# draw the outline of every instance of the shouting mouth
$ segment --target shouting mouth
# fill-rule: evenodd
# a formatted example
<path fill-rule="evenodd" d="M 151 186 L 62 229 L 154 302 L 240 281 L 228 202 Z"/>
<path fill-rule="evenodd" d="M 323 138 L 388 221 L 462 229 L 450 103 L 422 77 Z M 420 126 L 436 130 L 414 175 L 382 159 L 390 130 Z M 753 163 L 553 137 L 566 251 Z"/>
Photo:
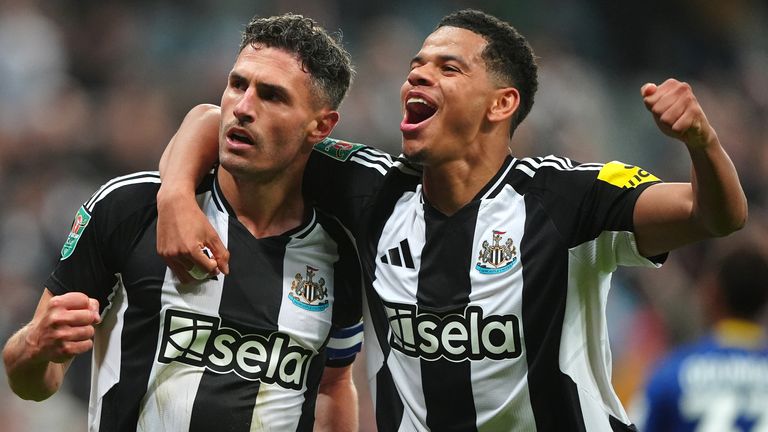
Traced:
<path fill-rule="evenodd" d="M 414 96 L 416 95 L 407 97 L 405 108 L 405 114 L 402 122 L 401 123 L 401 131 L 406 132 L 415 131 L 425 124 L 428 120 L 434 116 L 437 111 L 437 107 L 433 102 L 422 96 Z"/>

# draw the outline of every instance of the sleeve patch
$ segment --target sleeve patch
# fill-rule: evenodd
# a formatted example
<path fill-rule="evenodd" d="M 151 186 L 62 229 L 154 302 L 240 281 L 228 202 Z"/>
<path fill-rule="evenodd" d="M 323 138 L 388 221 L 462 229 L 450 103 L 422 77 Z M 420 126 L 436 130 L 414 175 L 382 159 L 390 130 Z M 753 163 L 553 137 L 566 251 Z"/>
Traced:
<path fill-rule="evenodd" d="M 355 153 L 358 150 L 365 147 L 363 144 L 351 143 L 331 138 L 327 138 L 313 146 L 315 150 L 339 161 L 347 161 L 351 155 Z"/>
<path fill-rule="evenodd" d="M 644 183 L 660 181 L 660 179 L 639 167 L 631 165 L 627 165 L 618 161 L 613 161 L 604 165 L 600 171 L 597 178 L 605 182 L 620 188 L 632 189 Z"/>
<path fill-rule="evenodd" d="M 62 248 L 60 260 L 64 260 L 70 257 L 74 251 L 81 236 L 88 224 L 92 216 L 87 212 L 82 205 L 77 212 L 70 232 Z"/>

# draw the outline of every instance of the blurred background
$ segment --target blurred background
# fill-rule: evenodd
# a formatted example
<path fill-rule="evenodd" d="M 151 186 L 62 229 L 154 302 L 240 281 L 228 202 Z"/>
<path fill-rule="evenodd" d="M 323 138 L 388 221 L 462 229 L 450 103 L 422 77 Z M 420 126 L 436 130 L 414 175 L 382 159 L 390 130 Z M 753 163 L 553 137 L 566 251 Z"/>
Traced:
<path fill-rule="evenodd" d="M 768 245 L 766 208 L 768 204 L 768 1 L 650 0 L 639 2 L 588 0 L 386 1 L 320 0 L 224 1 L 202 0 L 68 1 L 0 0 L 0 192 L 7 203 L 0 208 L 0 340 L 4 341 L 31 318 L 45 279 L 54 265 L 77 208 L 108 178 L 139 170 L 155 170 L 161 152 L 189 108 L 198 103 L 218 103 L 245 24 L 252 16 L 294 12 L 310 16 L 328 29 L 341 32 L 359 73 L 341 110 L 342 119 L 333 136 L 399 153 L 399 89 L 407 73 L 409 60 L 442 16 L 463 6 L 479 8 L 510 22 L 527 37 L 538 57 L 541 84 L 532 113 L 511 140 L 515 156 L 560 154 L 582 162 L 619 160 L 641 166 L 667 181 L 687 181 L 690 165 L 684 146 L 660 134 L 643 105 L 638 92 L 642 84 L 674 77 L 690 83 L 738 169 L 751 206 L 748 227 L 730 239 L 698 243 L 673 253 L 662 270 L 621 270 L 615 275 L 609 305 L 615 384 L 622 400 L 629 405 L 654 361 L 669 350 L 700 335 L 707 326 L 696 287 L 719 250 L 748 237 Z M 63 390 L 45 403 L 24 402 L 13 396 L 0 373 L 0 429 L 7 431 L 85 431 L 90 358 L 82 355 L 69 371 Z M 364 379 L 360 379 L 362 431 L 373 430 Z"/>

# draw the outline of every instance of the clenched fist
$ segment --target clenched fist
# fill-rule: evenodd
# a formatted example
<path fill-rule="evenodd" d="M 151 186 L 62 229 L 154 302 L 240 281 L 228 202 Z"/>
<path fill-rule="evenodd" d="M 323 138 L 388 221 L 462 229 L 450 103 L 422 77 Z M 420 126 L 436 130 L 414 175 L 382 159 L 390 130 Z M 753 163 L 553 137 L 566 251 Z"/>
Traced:
<path fill-rule="evenodd" d="M 31 322 L 26 333 L 26 342 L 33 350 L 32 357 L 41 360 L 62 363 L 67 361 L 76 355 L 86 352 L 91 349 L 93 344 L 92 339 L 95 332 L 94 325 L 99 323 L 100 319 L 98 301 L 78 292 L 71 292 L 58 296 L 52 297 L 46 305 L 41 305 L 44 309 L 37 319 Z"/>
<path fill-rule="evenodd" d="M 691 150 L 703 148 L 718 141 L 717 136 L 705 115 L 689 84 L 673 79 L 669 79 L 660 85 L 649 83 L 642 86 L 641 93 L 646 107 L 653 115 L 655 122 L 663 133 L 669 136 L 683 141 Z"/>

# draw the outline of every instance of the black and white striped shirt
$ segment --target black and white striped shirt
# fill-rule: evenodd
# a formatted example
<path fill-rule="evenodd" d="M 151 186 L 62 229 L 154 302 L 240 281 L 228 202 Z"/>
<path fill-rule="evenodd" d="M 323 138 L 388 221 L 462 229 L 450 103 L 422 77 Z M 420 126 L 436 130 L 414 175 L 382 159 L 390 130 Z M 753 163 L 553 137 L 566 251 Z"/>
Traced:
<path fill-rule="evenodd" d="M 180 284 L 156 253 L 156 195 L 160 181 L 158 173 L 144 172 L 114 179 L 103 186 L 78 212 L 58 265 L 45 285 L 56 295 L 77 290 L 99 300 L 103 318 L 95 337 L 89 421 L 91 431 L 267 431 L 312 430 L 318 384 L 325 365 L 343 366 L 352 362 L 361 345 L 360 266 L 352 240 L 337 220 L 317 210 L 299 227 L 281 235 L 257 240 L 238 220 L 213 179 L 199 190 L 198 201 L 230 252 L 230 273 L 198 283 Z"/>
<path fill-rule="evenodd" d="M 318 204 L 355 229 L 366 283 L 365 329 L 369 375 L 379 431 L 601 431 L 630 430 L 630 422 L 610 383 L 611 362 L 605 311 L 611 273 L 620 265 L 657 266 L 663 257 L 654 262 L 641 256 L 636 248 L 632 218 L 634 205 L 642 190 L 659 179 L 639 168 L 618 162 L 583 165 L 561 157 L 515 159 L 509 156 L 497 174 L 470 203 L 451 216 L 445 216 L 425 202 L 418 171 L 404 162 L 362 145 L 329 140 L 316 146 L 304 183 Z"/>

